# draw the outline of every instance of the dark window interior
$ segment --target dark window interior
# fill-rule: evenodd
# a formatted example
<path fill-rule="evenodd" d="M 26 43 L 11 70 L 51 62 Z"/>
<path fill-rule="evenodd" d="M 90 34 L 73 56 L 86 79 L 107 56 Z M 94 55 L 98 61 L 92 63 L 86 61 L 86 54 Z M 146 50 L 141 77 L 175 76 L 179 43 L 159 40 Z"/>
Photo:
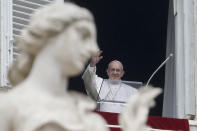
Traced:
<path fill-rule="evenodd" d="M 125 80 L 138 81 L 146 83 L 151 75 L 154 71 L 165 59 L 166 44 L 167 32 L 167 24 L 168 8 L 169 0 L 139 0 L 141 1 L 126 0 L 122 1 L 118 0 L 73 0 L 73 2 L 81 6 L 89 9 L 94 15 L 97 28 L 98 43 L 101 50 L 103 50 L 103 58 L 101 62 L 97 65 L 97 71 L 98 75 L 107 78 L 106 71 L 107 66 L 110 61 L 115 59 L 119 60 L 123 63 L 125 71 L 125 76 L 122 78 Z M 81 75 L 70 79 L 69 90 L 75 90 L 85 93 L 83 82 L 81 79 Z M 165 68 L 163 67 L 153 78 L 150 83 L 156 87 L 164 88 Z M 156 107 L 150 110 L 150 115 L 155 116 L 162 116 L 163 94 L 156 98 Z"/>

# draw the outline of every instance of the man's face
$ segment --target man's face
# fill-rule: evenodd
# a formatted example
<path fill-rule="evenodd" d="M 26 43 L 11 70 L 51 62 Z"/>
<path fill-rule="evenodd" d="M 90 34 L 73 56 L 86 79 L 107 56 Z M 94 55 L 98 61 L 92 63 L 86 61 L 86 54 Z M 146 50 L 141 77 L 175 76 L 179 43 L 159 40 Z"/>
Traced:
<path fill-rule="evenodd" d="M 110 80 L 120 80 L 121 78 L 124 74 L 123 67 L 121 63 L 117 61 L 112 61 L 109 65 L 108 70 L 107 68 L 107 73 Z"/>

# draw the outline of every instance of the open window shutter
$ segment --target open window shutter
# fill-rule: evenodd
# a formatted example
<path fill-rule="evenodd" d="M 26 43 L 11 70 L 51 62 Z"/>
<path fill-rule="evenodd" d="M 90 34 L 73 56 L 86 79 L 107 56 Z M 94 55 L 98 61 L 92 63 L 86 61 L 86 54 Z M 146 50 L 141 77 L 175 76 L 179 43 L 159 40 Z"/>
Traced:
<path fill-rule="evenodd" d="M 13 0 L 13 36 L 15 40 L 18 36 L 19 38 L 20 33 L 23 28 L 27 27 L 28 23 L 29 23 L 29 19 L 34 11 L 38 10 L 36 9 L 38 8 L 55 1 L 56 0 Z M 17 47 L 14 43 L 13 48 L 13 57 L 14 59 L 19 55 L 17 49 Z"/>
<path fill-rule="evenodd" d="M 16 59 L 18 55 L 20 55 L 17 49 L 17 47 L 14 41 L 17 37 L 20 37 L 20 33 L 23 28 L 27 27 L 28 23 L 29 23 L 29 19 L 34 11 L 35 11 L 40 7 L 44 6 L 52 2 L 64 2 L 64 0 L 0 0 L 0 7 L 1 7 L 0 11 L 1 15 L 0 30 L 1 35 L 0 36 L 1 41 L 0 46 L 1 44 L 0 55 L 1 60 L 0 67 L 1 67 L 0 74 L 1 78 L 0 85 L 2 87 L 7 87 L 9 84 L 7 80 L 7 73 L 8 69 L 12 62 L 12 61 Z"/>

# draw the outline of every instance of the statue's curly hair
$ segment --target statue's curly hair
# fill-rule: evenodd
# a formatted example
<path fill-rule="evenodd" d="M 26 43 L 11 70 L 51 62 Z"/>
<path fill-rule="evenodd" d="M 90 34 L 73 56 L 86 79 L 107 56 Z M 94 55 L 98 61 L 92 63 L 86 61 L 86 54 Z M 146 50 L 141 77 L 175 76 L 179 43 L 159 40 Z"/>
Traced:
<path fill-rule="evenodd" d="M 8 78 L 10 82 L 10 84 L 14 86 L 18 84 L 24 80 L 28 75 L 31 70 L 34 59 L 36 56 L 44 46 L 48 43 L 48 39 L 53 37 L 59 34 L 65 30 L 69 26 L 78 21 L 84 20 L 89 21 L 94 21 L 92 14 L 86 9 L 78 6 L 67 2 L 63 4 L 57 3 L 48 5 L 43 8 L 40 9 L 34 13 L 30 20 L 30 24 L 29 24 L 28 28 L 24 29 L 22 32 L 21 36 L 16 42 L 19 48 L 20 51 L 21 49 L 21 54 L 17 60 L 13 62 L 13 64 L 10 69 L 8 73 Z"/>

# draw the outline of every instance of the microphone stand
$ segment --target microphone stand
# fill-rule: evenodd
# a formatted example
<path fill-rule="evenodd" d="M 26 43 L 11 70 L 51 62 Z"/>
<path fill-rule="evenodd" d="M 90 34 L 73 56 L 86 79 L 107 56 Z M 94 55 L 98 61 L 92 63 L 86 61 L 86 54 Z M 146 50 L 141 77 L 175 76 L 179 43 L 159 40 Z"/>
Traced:
<path fill-rule="evenodd" d="M 165 65 L 170 58 L 174 56 L 173 55 L 172 53 L 164 60 L 166 61 L 162 62 L 162 64 L 156 69 L 148 80 L 148 81 L 145 87 L 146 87 L 146 89 L 149 84 L 154 75 L 158 72 L 159 68 L 160 70 L 162 66 Z"/>
<path fill-rule="evenodd" d="M 100 103 L 98 105 L 98 100 L 101 90 L 104 80 L 103 78 L 98 94 L 96 100 L 98 107 L 97 108 L 100 112 Z M 100 102 L 100 98 L 99 101 Z"/>

